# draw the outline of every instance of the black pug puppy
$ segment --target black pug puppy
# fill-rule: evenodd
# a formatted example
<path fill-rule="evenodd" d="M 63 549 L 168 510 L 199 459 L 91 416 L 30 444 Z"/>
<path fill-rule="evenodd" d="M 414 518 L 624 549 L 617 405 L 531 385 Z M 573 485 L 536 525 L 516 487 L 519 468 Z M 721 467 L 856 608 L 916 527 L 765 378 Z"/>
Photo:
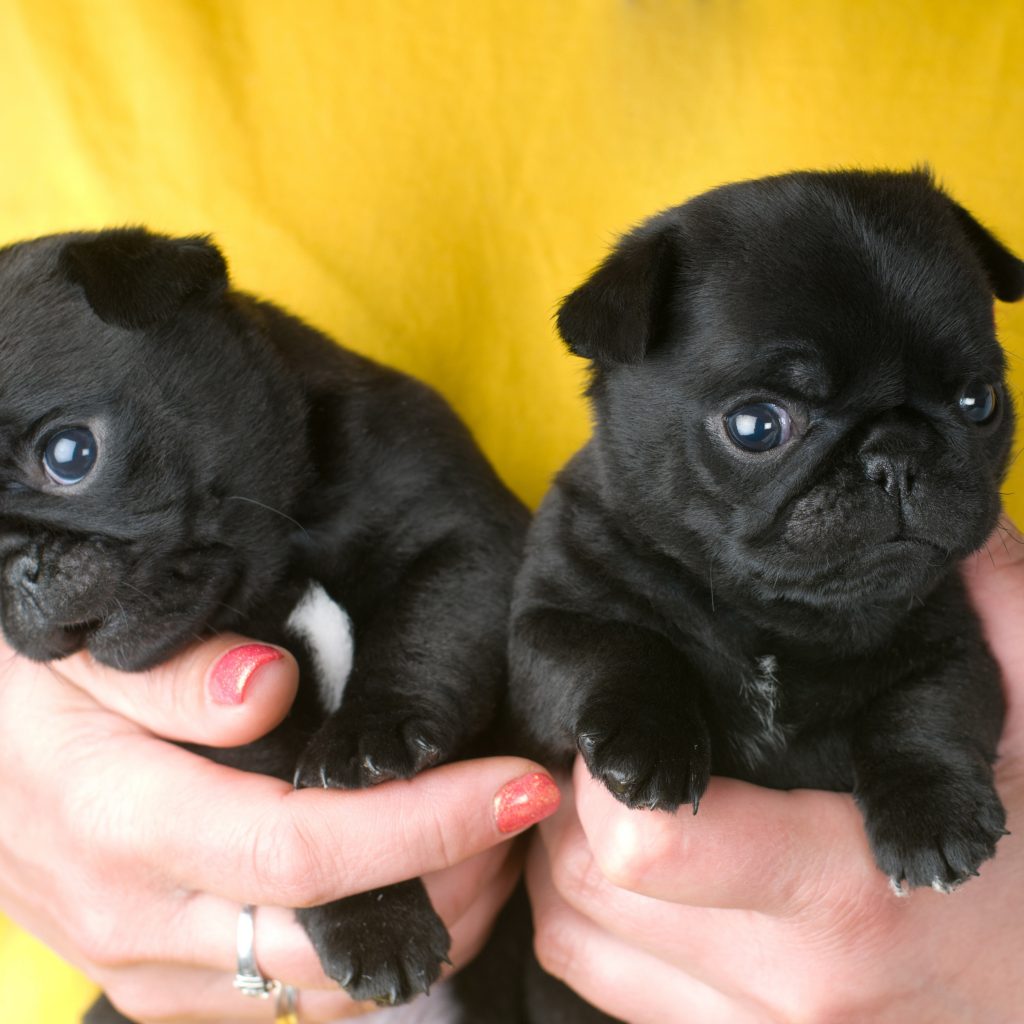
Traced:
<path fill-rule="evenodd" d="M 4 634 L 15 649 L 35 660 L 57 659 L 83 648 L 104 664 L 131 671 L 154 666 L 200 636 L 231 629 L 289 647 L 299 659 L 303 683 L 288 719 L 263 741 L 231 751 L 203 750 L 215 760 L 277 775 L 301 786 L 366 787 L 466 754 L 490 724 L 505 688 L 507 607 L 528 517 L 443 400 L 421 383 L 345 350 L 281 309 L 230 289 L 223 255 L 204 238 L 166 238 L 139 228 L 45 237 L 0 249 L 0 601 Z M 429 988 L 447 955 L 450 940 L 418 879 L 299 913 L 327 972 L 356 998 L 400 1003 Z"/>
<path fill-rule="evenodd" d="M 991 773 L 1003 716 L 1001 680 L 958 576 L 958 561 L 979 548 L 996 526 L 1014 419 L 993 319 L 993 295 L 1008 302 L 1024 295 L 1024 265 L 921 171 L 790 174 L 724 186 L 656 216 L 624 237 L 592 277 L 562 302 L 557 326 L 571 351 L 592 361 L 593 437 L 562 471 L 534 521 L 513 600 L 510 693 L 514 718 L 533 755 L 565 766 L 579 749 L 593 775 L 630 808 L 696 809 L 712 772 L 778 788 L 808 787 L 854 792 L 878 864 L 898 892 L 917 885 L 952 890 L 993 855 L 1006 821 Z"/>

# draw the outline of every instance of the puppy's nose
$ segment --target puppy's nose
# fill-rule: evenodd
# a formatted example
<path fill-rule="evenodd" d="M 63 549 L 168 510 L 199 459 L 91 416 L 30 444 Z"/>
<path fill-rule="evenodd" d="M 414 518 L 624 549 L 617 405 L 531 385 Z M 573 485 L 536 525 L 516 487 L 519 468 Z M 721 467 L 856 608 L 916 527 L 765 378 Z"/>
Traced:
<path fill-rule="evenodd" d="M 40 571 L 40 560 L 37 553 L 33 551 L 23 551 L 9 559 L 5 567 L 5 575 L 10 583 L 16 585 L 29 596 L 33 595 L 37 587 Z"/>
<path fill-rule="evenodd" d="M 894 454 L 875 452 L 863 455 L 862 460 L 867 478 L 882 488 L 887 494 L 896 496 L 902 499 L 908 497 L 913 491 L 916 475 L 916 461 L 908 454 Z"/>

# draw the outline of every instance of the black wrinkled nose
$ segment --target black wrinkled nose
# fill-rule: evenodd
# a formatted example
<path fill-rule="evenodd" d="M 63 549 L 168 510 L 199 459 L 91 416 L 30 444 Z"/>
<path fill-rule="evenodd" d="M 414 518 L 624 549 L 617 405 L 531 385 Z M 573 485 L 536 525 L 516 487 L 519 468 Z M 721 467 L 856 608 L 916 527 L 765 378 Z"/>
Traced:
<path fill-rule="evenodd" d="M 890 497 L 904 504 L 913 494 L 923 466 L 927 466 L 936 444 L 934 432 L 925 418 L 910 410 L 894 409 L 876 418 L 868 425 L 859 440 L 857 455 L 866 479 L 876 485 Z"/>
<path fill-rule="evenodd" d="M 875 452 L 861 456 L 867 478 L 882 488 L 887 494 L 902 498 L 906 498 L 912 493 L 917 473 L 916 460 L 909 455 L 888 454 Z"/>

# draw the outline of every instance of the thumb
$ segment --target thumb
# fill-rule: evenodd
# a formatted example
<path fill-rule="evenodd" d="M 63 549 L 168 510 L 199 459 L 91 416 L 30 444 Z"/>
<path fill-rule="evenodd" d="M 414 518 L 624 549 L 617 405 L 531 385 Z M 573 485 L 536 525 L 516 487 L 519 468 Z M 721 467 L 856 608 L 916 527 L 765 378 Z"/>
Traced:
<path fill-rule="evenodd" d="M 157 735 L 170 740 L 226 747 L 241 745 L 265 735 L 284 718 L 292 704 L 298 685 L 298 669 L 293 657 L 285 649 L 253 642 L 231 634 L 223 634 L 192 646 L 164 664 L 145 672 L 125 673 L 98 663 L 85 651 L 52 664 L 54 673 L 88 693 L 97 703 Z"/>
<path fill-rule="evenodd" d="M 992 651 L 1003 671 L 1008 708 L 1006 735 L 1024 734 L 1024 635 L 1020 629 L 1024 617 L 1024 537 L 1008 517 L 1004 516 L 984 548 L 964 563 L 963 576 L 973 604 L 981 619 L 984 632 Z"/>

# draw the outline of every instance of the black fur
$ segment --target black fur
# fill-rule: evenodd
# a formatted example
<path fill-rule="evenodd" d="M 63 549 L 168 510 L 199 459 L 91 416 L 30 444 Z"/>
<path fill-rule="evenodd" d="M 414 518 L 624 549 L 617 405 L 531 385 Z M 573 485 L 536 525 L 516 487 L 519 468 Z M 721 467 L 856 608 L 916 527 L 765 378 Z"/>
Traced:
<path fill-rule="evenodd" d="M 933 183 L 927 171 L 801 173 L 725 186 L 655 217 L 626 236 L 593 276 L 563 302 L 557 323 L 570 349 L 592 359 L 593 437 L 562 471 L 535 518 L 513 600 L 510 696 L 523 750 L 550 763 L 568 764 L 578 749 L 595 775 L 630 808 L 697 809 L 712 771 L 778 788 L 807 787 L 852 791 L 862 809 L 877 863 L 896 885 L 952 887 L 966 880 L 993 853 L 1006 821 L 991 775 L 1003 714 L 1000 678 L 958 577 L 957 561 L 979 548 L 996 524 L 1013 432 L 1013 415 L 992 315 L 992 295 L 1013 300 L 1024 294 L 1024 265 Z M 756 401 L 786 407 L 794 426 L 792 440 L 764 453 L 742 451 L 725 430 L 730 413 Z M 958 402 L 961 391 L 971 381 L 993 385 L 999 408 L 983 426 L 967 421 Z"/>
<path fill-rule="evenodd" d="M 58 658 L 84 646 L 103 663 L 134 671 L 157 664 L 199 636 L 230 629 L 291 647 L 299 659 L 304 683 L 288 720 L 263 741 L 231 751 L 203 751 L 214 759 L 306 784 L 358 789 L 464 755 L 488 728 L 505 687 L 505 632 L 511 585 L 527 523 L 526 511 L 497 478 L 462 424 L 437 395 L 415 380 L 351 353 L 278 308 L 229 289 L 222 254 L 204 238 L 172 239 L 129 229 L 48 237 L 0 250 L 0 595 L 4 633 L 15 648 L 36 660 Z M 450 941 L 417 880 L 300 913 L 328 973 L 359 998 L 400 1003 L 435 982 Z M 290 611 L 313 580 L 345 609 L 353 624 L 356 655 L 340 712 L 326 716 L 318 698 L 312 654 L 284 627 Z M 74 486 L 54 483 L 42 468 L 43 452 L 55 429 L 88 426 L 100 451 L 93 471 Z"/>

